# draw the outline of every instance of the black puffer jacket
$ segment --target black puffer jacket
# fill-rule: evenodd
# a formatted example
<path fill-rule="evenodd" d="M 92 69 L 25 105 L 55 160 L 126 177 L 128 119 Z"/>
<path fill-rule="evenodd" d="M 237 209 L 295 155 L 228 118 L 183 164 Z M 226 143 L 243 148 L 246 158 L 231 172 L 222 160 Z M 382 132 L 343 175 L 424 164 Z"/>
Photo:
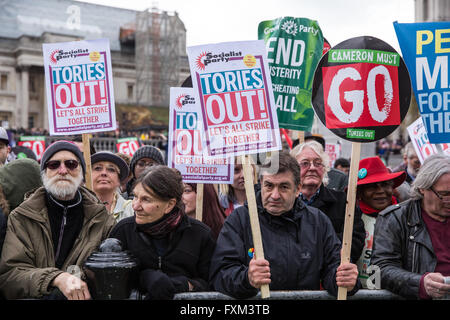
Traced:
<path fill-rule="evenodd" d="M 381 271 L 381 287 L 401 296 L 410 299 L 419 299 L 419 294 L 420 280 L 423 274 L 427 272 L 434 272 L 437 261 L 429 234 L 421 216 L 421 200 L 407 200 L 407 201 L 391 206 L 380 212 L 375 225 L 373 250 L 372 253 L 371 264 L 380 267 Z"/>
<path fill-rule="evenodd" d="M 332 295 L 337 295 L 337 287 L 335 279 L 336 270 L 340 263 L 340 255 L 341 243 L 337 237 L 329 218 L 318 209 L 311 207 L 307 207 L 297 198 L 290 217 L 283 215 L 278 217 L 270 214 L 262 207 L 260 191 L 256 195 L 265 260 L 269 260 L 271 272 L 270 290 L 319 290 L 321 281 L 324 288 Z M 218 239 L 211 263 L 210 279 L 215 290 L 239 299 L 249 298 L 257 294 L 258 290 L 250 285 L 248 278 L 248 266 L 251 258 L 248 254 L 248 250 L 254 247 L 253 243 L 247 204 L 233 211 L 227 218 Z M 360 286 L 359 281 L 356 287 L 349 295 L 355 293 Z"/>
<path fill-rule="evenodd" d="M 170 276 L 185 276 L 194 286 L 194 291 L 209 291 L 208 278 L 211 255 L 214 249 L 215 242 L 211 234 L 210 228 L 201 222 L 184 215 L 179 224 L 171 236 L 169 247 L 163 256 L 159 256 L 156 249 L 148 235 L 136 229 L 135 217 L 129 217 L 122 220 L 114 227 L 109 236 L 111 238 L 116 238 L 120 240 L 124 250 L 129 250 L 139 261 L 140 270 L 150 269 L 159 270 Z"/>
<path fill-rule="evenodd" d="M 310 205 L 320 210 L 327 215 L 330 219 L 339 239 L 342 241 L 345 221 L 346 207 L 346 202 L 347 196 L 345 192 L 330 189 L 322 184 L 320 188 L 318 197 Z M 351 262 L 356 263 L 360 257 L 365 244 L 365 232 L 364 223 L 361 218 L 362 214 L 360 210 L 355 210 L 354 215 L 353 229 L 351 251 Z"/>

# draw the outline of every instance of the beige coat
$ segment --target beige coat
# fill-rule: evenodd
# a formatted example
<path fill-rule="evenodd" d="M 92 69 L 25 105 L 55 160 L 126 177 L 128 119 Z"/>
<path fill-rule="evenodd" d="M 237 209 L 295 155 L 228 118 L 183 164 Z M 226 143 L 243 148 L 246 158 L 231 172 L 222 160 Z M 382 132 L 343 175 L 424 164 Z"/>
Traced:
<path fill-rule="evenodd" d="M 61 270 L 55 267 L 55 259 L 50 225 L 45 200 L 45 189 L 41 187 L 28 196 L 24 202 L 9 215 L 7 231 L 0 263 L 0 292 L 6 299 L 38 298 L 50 293 L 52 287 L 49 286 L 53 279 L 61 273 L 67 270 L 69 266 L 77 265 L 82 271 L 82 265 L 91 253 L 97 249 L 99 245 L 108 235 L 115 223 L 113 217 L 107 213 L 105 206 L 101 203 L 92 192 L 85 188 L 80 188 L 83 199 L 84 215 L 84 222 L 79 235 Z"/>

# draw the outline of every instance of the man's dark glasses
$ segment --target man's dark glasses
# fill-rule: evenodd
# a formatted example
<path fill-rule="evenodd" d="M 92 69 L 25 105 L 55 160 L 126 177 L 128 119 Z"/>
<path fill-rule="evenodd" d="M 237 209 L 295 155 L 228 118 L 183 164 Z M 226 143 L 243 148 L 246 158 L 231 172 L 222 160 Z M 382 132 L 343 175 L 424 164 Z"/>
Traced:
<path fill-rule="evenodd" d="M 45 168 L 50 168 L 48 169 L 54 170 L 58 169 L 60 166 L 62 161 L 60 160 L 50 160 L 45 164 Z M 77 160 L 64 160 L 64 165 L 67 169 L 72 170 L 76 169 L 78 167 L 79 163 Z"/>

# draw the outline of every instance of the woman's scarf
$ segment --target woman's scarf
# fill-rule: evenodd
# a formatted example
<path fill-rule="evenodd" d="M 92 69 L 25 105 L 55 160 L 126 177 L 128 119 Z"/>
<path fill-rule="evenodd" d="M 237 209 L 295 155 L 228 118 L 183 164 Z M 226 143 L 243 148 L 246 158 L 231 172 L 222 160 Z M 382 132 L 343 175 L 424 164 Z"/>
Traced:
<path fill-rule="evenodd" d="M 370 216 L 376 217 L 381 210 L 375 209 L 370 206 L 362 200 L 360 200 L 359 199 L 358 204 L 362 212 Z M 398 203 L 397 199 L 393 196 L 392 197 L 392 203 L 390 204 L 396 204 Z"/>
<path fill-rule="evenodd" d="M 156 221 L 150 223 L 144 224 L 137 224 L 137 230 L 144 232 L 150 236 L 159 238 L 165 236 L 171 232 L 177 227 L 180 222 L 183 215 L 183 211 L 175 207 L 170 213 L 166 214 L 162 217 Z"/>

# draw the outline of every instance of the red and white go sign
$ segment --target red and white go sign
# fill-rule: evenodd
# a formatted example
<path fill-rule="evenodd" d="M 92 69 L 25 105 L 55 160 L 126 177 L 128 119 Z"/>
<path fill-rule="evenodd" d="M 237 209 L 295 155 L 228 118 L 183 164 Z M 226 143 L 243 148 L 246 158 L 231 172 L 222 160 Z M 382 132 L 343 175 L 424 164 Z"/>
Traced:
<path fill-rule="evenodd" d="M 45 148 L 45 137 L 29 137 L 23 136 L 19 142 L 18 140 L 18 145 L 21 146 L 26 147 L 32 150 L 35 154 L 38 161 L 40 160 L 44 152 Z"/>
<path fill-rule="evenodd" d="M 125 138 L 121 139 L 118 139 L 117 142 L 116 146 L 119 153 L 122 153 L 132 157 L 133 155 L 137 150 L 140 146 L 138 141 L 137 138 Z"/>

